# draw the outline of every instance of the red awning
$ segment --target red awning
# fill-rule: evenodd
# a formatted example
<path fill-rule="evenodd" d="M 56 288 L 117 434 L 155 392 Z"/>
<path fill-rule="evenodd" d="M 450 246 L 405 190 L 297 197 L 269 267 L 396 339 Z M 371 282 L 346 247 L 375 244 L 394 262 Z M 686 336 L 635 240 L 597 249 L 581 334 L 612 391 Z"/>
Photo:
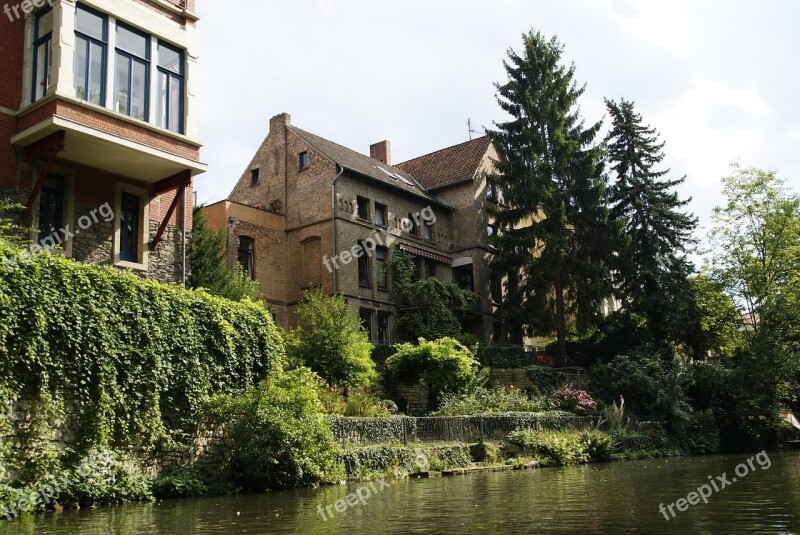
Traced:
<path fill-rule="evenodd" d="M 446 256 L 434 253 L 415 247 L 405 244 L 401 243 L 399 246 L 400 249 L 413 255 L 425 258 L 434 260 L 440 263 L 447 265 L 452 265 L 453 260 Z"/>

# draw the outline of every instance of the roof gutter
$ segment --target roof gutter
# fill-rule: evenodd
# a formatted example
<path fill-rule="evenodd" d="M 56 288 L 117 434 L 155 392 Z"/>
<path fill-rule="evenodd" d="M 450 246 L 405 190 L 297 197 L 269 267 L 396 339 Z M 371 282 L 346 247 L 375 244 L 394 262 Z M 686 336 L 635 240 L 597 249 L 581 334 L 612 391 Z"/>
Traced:
<path fill-rule="evenodd" d="M 333 295 L 336 295 L 338 291 L 338 272 L 335 260 L 337 256 L 337 244 L 336 205 L 336 185 L 337 181 L 345 171 L 345 167 L 340 165 L 339 166 L 339 172 L 334 178 L 332 182 L 331 209 L 332 207 L 332 248 L 334 261 L 332 275 L 333 291 Z"/>

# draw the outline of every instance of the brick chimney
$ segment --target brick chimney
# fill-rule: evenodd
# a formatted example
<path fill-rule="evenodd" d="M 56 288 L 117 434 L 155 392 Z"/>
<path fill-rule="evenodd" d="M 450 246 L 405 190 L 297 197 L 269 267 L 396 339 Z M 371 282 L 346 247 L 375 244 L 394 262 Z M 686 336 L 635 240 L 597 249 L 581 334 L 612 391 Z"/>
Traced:
<path fill-rule="evenodd" d="M 370 154 L 371 158 L 378 160 L 382 162 L 387 165 L 391 165 L 391 147 L 389 141 L 383 141 L 378 143 L 371 145 L 370 150 Z"/>
<path fill-rule="evenodd" d="M 291 125 L 291 116 L 287 113 L 282 113 L 270 119 L 270 132 L 273 133 L 282 132 L 284 128 Z"/>

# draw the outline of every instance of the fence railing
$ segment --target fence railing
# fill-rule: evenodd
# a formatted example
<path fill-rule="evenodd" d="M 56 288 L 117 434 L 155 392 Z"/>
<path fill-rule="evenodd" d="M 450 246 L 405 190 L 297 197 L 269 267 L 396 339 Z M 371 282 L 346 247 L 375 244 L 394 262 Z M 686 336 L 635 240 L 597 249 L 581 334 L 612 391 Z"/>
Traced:
<path fill-rule="evenodd" d="M 604 421 L 601 416 L 555 416 L 531 414 L 507 415 L 484 414 L 473 416 L 439 417 L 346 418 L 342 417 L 329 417 L 335 439 L 341 446 L 362 446 L 381 443 L 391 443 L 406 444 L 416 442 L 461 442 L 468 443 L 486 440 L 502 440 L 511 432 L 519 430 L 540 430 L 571 429 L 584 430 L 600 426 Z M 629 425 L 636 429 L 644 423 L 633 417 L 625 417 Z"/>

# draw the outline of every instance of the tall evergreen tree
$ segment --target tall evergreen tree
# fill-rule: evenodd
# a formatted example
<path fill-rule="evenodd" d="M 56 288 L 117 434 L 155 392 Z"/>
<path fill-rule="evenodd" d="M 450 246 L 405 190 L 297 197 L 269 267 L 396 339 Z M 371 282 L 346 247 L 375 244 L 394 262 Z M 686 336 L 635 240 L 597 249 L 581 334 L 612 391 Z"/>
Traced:
<path fill-rule="evenodd" d="M 493 266 L 497 273 L 508 276 L 508 290 L 503 309 L 514 337 L 521 338 L 523 334 L 546 335 L 556 332 L 560 356 L 565 358 L 567 333 L 576 318 L 582 329 L 592 323 L 600 301 L 610 291 L 604 247 L 610 234 L 605 203 L 606 189 L 602 174 L 601 152 L 593 143 L 602 123 L 585 127 L 576 103 L 585 90 L 574 82 L 575 67 L 561 65 L 563 48 L 556 38 L 548 40 L 538 31 L 523 35 L 524 48 L 521 55 L 510 49 L 505 64 L 508 82 L 496 85 L 498 103 L 511 117 L 510 121 L 495 124 L 496 130 L 487 131 L 500 155 L 492 180 L 504 190 L 505 204 L 497 209 L 496 222 L 499 232 L 495 242 L 498 250 Z"/>
<path fill-rule="evenodd" d="M 663 147 L 656 130 L 643 122 L 641 115 L 635 112 L 633 102 L 621 99 L 619 103 L 606 99 L 607 108 L 612 120 L 612 128 L 606 139 L 609 162 L 615 175 L 615 183 L 612 189 L 612 216 L 623 224 L 623 233 L 617 259 L 618 288 L 628 310 L 645 318 L 655 341 L 675 340 L 679 335 L 679 317 L 692 293 L 687 278 L 694 268 L 683 254 L 697 224 L 697 218 L 680 210 L 692 199 L 681 200 L 674 188 L 685 181 L 685 177 L 675 180 L 664 179 L 670 170 L 656 170 L 664 158 Z"/>

